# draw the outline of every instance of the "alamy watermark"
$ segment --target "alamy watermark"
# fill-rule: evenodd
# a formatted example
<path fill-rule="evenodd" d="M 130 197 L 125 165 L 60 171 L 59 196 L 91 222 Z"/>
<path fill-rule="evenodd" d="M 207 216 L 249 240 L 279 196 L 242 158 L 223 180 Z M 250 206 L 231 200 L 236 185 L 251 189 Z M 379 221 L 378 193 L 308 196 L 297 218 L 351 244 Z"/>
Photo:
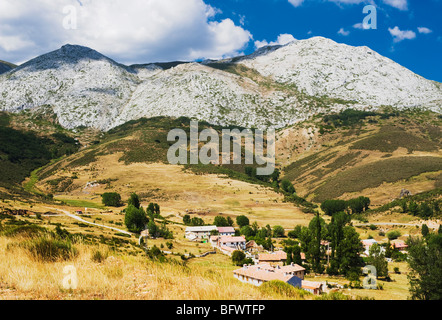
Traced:
<path fill-rule="evenodd" d="M 181 129 L 174 129 L 169 132 L 168 137 L 168 142 L 177 142 L 170 147 L 167 156 L 169 164 L 194 164 L 215 165 L 242 164 L 251 165 L 258 164 L 257 175 L 262 176 L 267 176 L 272 174 L 275 170 L 275 129 L 270 129 L 266 132 L 264 137 L 264 131 L 257 129 L 253 130 L 249 129 L 245 129 L 241 131 L 238 129 L 223 129 L 221 137 L 215 129 L 205 129 L 199 132 L 198 121 L 191 121 L 190 126 L 190 137 L 188 137 L 186 132 Z M 244 140 L 244 162 L 243 164 L 242 150 Z M 205 142 L 205 145 L 199 148 L 201 142 Z M 264 154 L 264 145 L 266 145 L 266 154 Z"/>
<path fill-rule="evenodd" d="M 65 16 L 62 23 L 63 24 L 63 28 L 67 30 L 76 30 L 77 28 L 77 9 L 74 5 L 71 5 L 63 7 L 63 13 Z"/>
<path fill-rule="evenodd" d="M 69 266 L 67 266 L 63 269 L 63 273 L 65 276 L 62 282 L 63 288 L 66 290 L 73 290 L 77 289 L 78 285 L 78 280 L 76 267 L 72 265 Z"/>
<path fill-rule="evenodd" d="M 362 28 L 367 30 L 368 29 L 377 29 L 377 10 L 376 6 L 372 5 L 368 5 L 363 8 L 363 12 L 364 14 L 368 14 L 364 19 L 362 24 Z"/>
<path fill-rule="evenodd" d="M 376 290 L 377 288 L 377 270 L 374 266 L 370 265 L 366 265 L 362 270 L 363 274 L 367 274 L 363 281 L 363 288 L 366 289 L 372 289 Z"/>

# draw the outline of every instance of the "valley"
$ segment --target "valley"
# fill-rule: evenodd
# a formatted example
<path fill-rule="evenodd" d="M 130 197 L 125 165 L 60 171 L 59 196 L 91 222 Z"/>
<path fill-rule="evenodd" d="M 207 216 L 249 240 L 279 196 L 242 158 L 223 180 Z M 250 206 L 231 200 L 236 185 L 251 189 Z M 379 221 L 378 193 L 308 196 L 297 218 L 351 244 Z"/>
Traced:
<path fill-rule="evenodd" d="M 17 130 L 37 130 L 50 135 L 61 130 L 84 145 L 75 152 L 69 153 L 38 168 L 21 184 L 4 184 L 0 208 L 3 213 L 1 237 L 3 261 L 14 261 L 16 272 L 3 274 L 0 292 L 3 298 L 136 299 L 293 299 L 316 299 L 300 292 L 282 292 L 243 284 L 232 277 L 232 271 L 237 268 L 226 255 L 219 253 L 199 258 L 201 254 L 214 250 L 208 243 L 192 242 L 185 238 L 184 216 L 199 217 L 209 226 L 217 216 L 230 217 L 234 222 L 238 216 L 245 216 L 262 227 L 281 225 L 285 230 L 286 236 L 272 239 L 274 250 L 285 248 L 288 234 L 295 226 L 308 227 L 317 210 L 328 224 L 331 218 L 320 209 L 321 199 L 350 199 L 361 195 L 371 198 L 370 210 L 361 215 L 354 215 L 351 222 L 361 239 L 372 239 L 384 244 L 387 240 L 386 233 L 400 230 L 399 240 L 405 241 L 409 235 L 419 236 L 423 222 L 437 229 L 441 218 L 436 214 L 426 222 L 419 217 L 403 213 L 397 206 L 387 207 L 405 187 L 414 195 L 440 202 L 440 178 L 442 170 L 440 152 L 439 117 L 436 113 L 416 113 L 385 116 L 378 113 L 344 126 L 329 124 L 326 131 L 321 130 L 326 124 L 324 118 L 316 117 L 277 132 L 277 166 L 282 178 L 292 181 L 297 195 L 313 202 L 312 207 L 290 202 L 285 194 L 268 183 L 247 175 L 244 166 L 183 166 L 167 164 L 167 133 L 170 128 L 181 127 L 187 130 L 186 119 L 143 119 L 129 123 L 105 133 L 86 129 L 82 132 L 73 133 L 56 126 L 45 118 L 38 120 L 22 115 L 10 115 L 7 126 L 12 126 Z M 124 202 L 134 193 L 138 194 L 142 208 L 153 202 L 161 205 L 161 218 L 156 222 L 167 221 L 167 227 L 173 234 L 173 239 L 147 239 L 147 246 L 161 248 L 170 262 L 157 262 L 147 258 L 136 234 L 130 233 L 125 225 L 125 205 L 115 208 L 103 205 L 101 195 L 107 192 L 119 193 Z M 55 232 L 58 225 L 69 234 L 77 251 L 74 257 L 49 263 L 36 260 L 17 244 L 30 242 L 35 236 L 26 229 L 35 226 Z M 393 282 L 379 280 L 384 290 L 340 289 L 345 298 L 408 299 L 407 262 L 400 261 L 388 263 Z M 63 277 L 62 268 L 67 262 L 76 266 L 82 290 L 69 293 L 58 289 Z M 352 284 L 344 277 L 310 273 L 305 278 L 312 281 L 325 281 L 343 286 Z M 348 189 L 325 189 L 342 175 L 348 179 Z M 394 165 L 395 176 L 388 177 L 388 166 L 382 163 L 396 159 L 402 166 Z M 25 211 L 23 216 L 9 218 L 7 212 Z M 379 143 L 379 135 L 386 136 L 388 148 Z M 72 217 L 76 211 L 82 211 L 81 221 Z M 421 168 L 422 159 L 428 159 L 429 166 Z M 382 171 L 381 179 L 376 181 L 376 170 Z M 400 274 L 392 272 L 398 266 Z M 367 183 L 367 176 L 375 177 Z M 11 259 L 11 254 L 21 258 Z"/>
<path fill-rule="evenodd" d="M 334 300 L 385 299 L 402 300 L 416 297 L 410 279 L 416 281 L 415 255 L 427 260 L 422 266 L 433 264 L 432 257 L 423 255 L 423 242 L 436 251 L 441 232 L 442 158 L 441 109 L 442 93 L 440 84 L 423 78 L 366 47 L 351 47 L 319 36 L 282 45 L 266 46 L 249 55 L 217 60 L 123 65 L 86 46 L 67 45 L 17 66 L 0 61 L 0 230 L 0 299 L 203 300 Z M 276 129 L 276 169 L 270 176 L 257 175 L 258 163 L 246 164 L 246 143 L 241 142 L 241 164 L 170 164 L 167 155 L 174 142 L 167 139 L 172 129 L 182 129 L 190 142 L 190 121 L 199 121 L 199 130 L 212 129 L 219 135 L 223 129 Z M 379 272 L 373 290 L 363 287 L 367 279 L 363 267 L 374 264 Z M 279 272 L 278 280 L 271 280 L 267 274 L 256 279 L 236 272 L 248 273 L 254 266 L 274 275 Z M 66 267 L 76 271 L 74 281 L 66 282 Z M 222 158 L 222 152 L 211 156 Z"/>

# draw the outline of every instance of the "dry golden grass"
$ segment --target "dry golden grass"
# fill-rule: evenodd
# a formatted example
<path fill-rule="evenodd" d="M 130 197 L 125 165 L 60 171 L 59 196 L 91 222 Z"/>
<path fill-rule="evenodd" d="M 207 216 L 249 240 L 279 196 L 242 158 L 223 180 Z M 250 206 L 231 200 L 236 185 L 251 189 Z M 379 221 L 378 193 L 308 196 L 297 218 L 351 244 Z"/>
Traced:
<path fill-rule="evenodd" d="M 76 244 L 78 254 L 76 258 L 70 261 L 63 261 L 48 263 L 37 260 L 23 248 L 8 249 L 8 245 L 25 239 L 0 237 L 0 299 L 30 299 L 57 300 L 61 299 L 90 300 L 94 299 L 115 300 L 254 300 L 284 299 L 288 298 L 272 293 L 266 293 L 251 285 L 243 284 L 233 277 L 232 271 L 235 267 L 231 264 L 225 256 L 218 255 L 192 260 L 188 267 L 175 263 L 162 263 L 149 261 L 144 255 L 133 256 L 125 255 L 116 255 L 110 252 L 108 257 L 101 263 L 93 262 L 92 257 L 97 248 L 106 254 L 107 248 Z M 78 287 L 74 290 L 67 290 L 63 287 L 64 271 L 65 266 L 75 266 L 78 278 Z"/>
<path fill-rule="evenodd" d="M 181 222 L 186 210 L 205 212 L 205 215 L 201 216 L 207 223 L 212 223 L 215 216 L 221 213 L 233 217 L 240 215 L 247 215 L 251 221 L 257 221 L 261 226 L 278 224 L 291 229 L 297 224 L 307 225 L 312 216 L 303 213 L 300 209 L 289 203 L 282 203 L 283 196 L 270 189 L 264 187 L 213 175 L 196 175 L 192 173 L 183 171 L 182 167 L 162 164 L 156 164 L 136 163 L 127 165 L 118 161 L 122 154 L 117 153 L 101 157 L 90 167 L 77 168 L 71 172 L 61 172 L 62 175 L 71 175 L 74 171 L 79 178 L 74 181 L 75 187 L 71 191 L 56 195 L 56 199 L 63 200 L 73 203 L 84 201 L 92 203 L 96 206 L 102 205 L 100 194 L 107 192 L 117 192 L 121 194 L 123 200 L 127 200 L 133 191 L 143 197 L 142 206 L 146 207 L 150 202 L 156 202 L 160 204 L 162 211 L 162 215 L 175 222 Z M 115 179 L 110 186 L 102 185 L 92 188 L 85 189 L 86 183 L 96 180 L 105 180 L 108 179 Z M 36 184 L 41 190 L 45 190 L 46 181 L 58 177 L 52 176 Z M 118 213 L 121 209 L 113 209 L 114 213 Z M 84 209 L 84 207 L 76 206 L 73 208 Z"/>

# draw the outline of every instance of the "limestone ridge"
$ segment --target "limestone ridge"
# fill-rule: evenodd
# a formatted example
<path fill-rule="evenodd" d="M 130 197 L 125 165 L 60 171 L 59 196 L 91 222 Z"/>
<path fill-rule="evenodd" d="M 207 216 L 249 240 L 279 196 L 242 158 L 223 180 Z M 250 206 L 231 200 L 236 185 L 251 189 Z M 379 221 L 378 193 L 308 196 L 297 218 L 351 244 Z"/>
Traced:
<path fill-rule="evenodd" d="M 14 112 L 51 107 L 63 127 L 71 129 L 82 126 L 95 128 L 105 131 L 129 121 L 143 117 L 166 116 L 177 117 L 184 116 L 222 125 L 236 125 L 245 127 L 278 128 L 303 120 L 315 114 L 352 108 L 359 109 L 373 109 L 386 105 L 402 108 L 427 108 L 440 113 L 442 102 L 442 84 L 422 78 L 391 60 L 380 55 L 366 47 L 352 47 L 319 37 L 296 41 L 283 46 L 268 46 L 260 49 L 251 55 L 217 61 L 156 63 L 128 66 L 122 65 L 90 48 L 68 44 L 57 50 L 33 59 L 18 67 L 0 75 L 0 110 Z M 247 70 L 254 72 L 257 76 L 253 78 Z"/>

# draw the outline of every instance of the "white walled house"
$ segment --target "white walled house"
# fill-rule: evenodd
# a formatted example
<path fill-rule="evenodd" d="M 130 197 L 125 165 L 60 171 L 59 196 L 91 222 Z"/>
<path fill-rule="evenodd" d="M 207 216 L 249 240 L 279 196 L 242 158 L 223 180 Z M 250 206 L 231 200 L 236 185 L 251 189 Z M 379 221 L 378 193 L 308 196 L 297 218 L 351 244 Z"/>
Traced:
<path fill-rule="evenodd" d="M 190 240 L 195 241 L 195 240 L 208 239 L 210 236 L 212 232 L 217 231 L 217 227 L 215 226 L 200 226 L 196 227 L 190 227 L 186 228 L 185 233 L 185 237 Z"/>
<path fill-rule="evenodd" d="M 246 248 L 246 241 L 245 237 L 241 236 L 240 237 L 224 236 L 219 236 L 217 241 L 217 245 L 219 248 L 224 247 L 228 247 L 234 249 L 241 250 L 245 250 Z"/>

